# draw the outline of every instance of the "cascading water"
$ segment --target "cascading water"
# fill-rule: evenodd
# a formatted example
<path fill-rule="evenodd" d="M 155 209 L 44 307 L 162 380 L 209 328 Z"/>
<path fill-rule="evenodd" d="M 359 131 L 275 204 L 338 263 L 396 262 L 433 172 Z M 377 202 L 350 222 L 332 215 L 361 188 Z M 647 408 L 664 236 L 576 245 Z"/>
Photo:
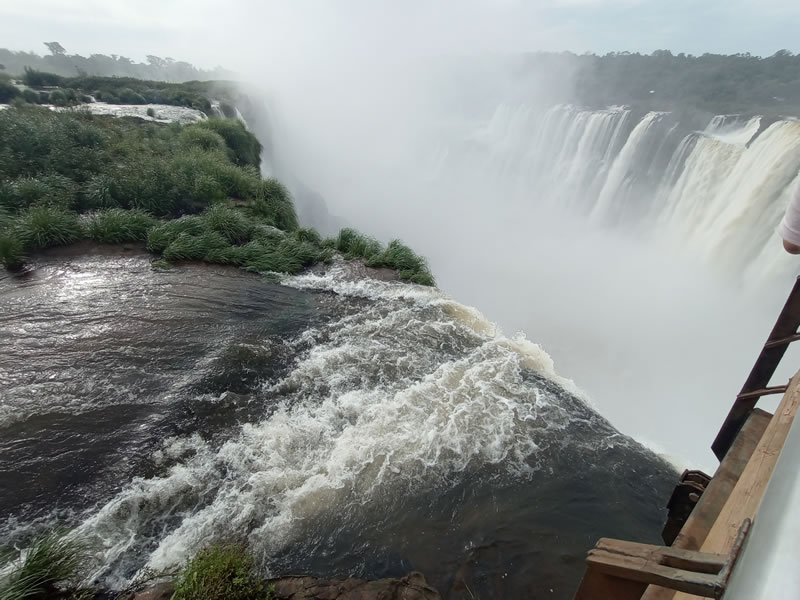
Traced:
<path fill-rule="evenodd" d="M 534 204 L 566 206 L 587 214 L 601 226 L 626 224 L 642 235 L 649 229 L 658 235 L 671 237 L 692 256 L 722 269 L 750 274 L 757 269 L 774 272 L 787 264 L 773 233 L 785 209 L 800 166 L 800 123 L 793 119 L 780 119 L 762 129 L 762 119 L 730 115 L 713 116 L 704 131 L 685 131 L 670 113 L 649 111 L 630 129 L 631 109 L 584 110 L 570 105 L 559 105 L 545 111 L 524 105 L 513 107 L 503 104 L 495 111 L 485 131 L 468 139 L 465 153 L 458 142 L 446 152 L 452 167 L 462 169 L 466 160 L 470 170 L 486 174 L 495 181 L 503 180 Z"/>

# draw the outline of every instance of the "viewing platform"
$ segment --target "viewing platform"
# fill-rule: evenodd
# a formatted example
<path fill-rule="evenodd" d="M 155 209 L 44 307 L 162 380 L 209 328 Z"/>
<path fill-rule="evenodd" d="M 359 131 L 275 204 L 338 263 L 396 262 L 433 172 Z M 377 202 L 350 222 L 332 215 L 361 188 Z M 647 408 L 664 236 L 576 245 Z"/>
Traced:
<path fill-rule="evenodd" d="M 789 345 L 800 339 L 800 281 L 799 277 L 748 378 L 711 446 L 720 463 L 712 478 L 699 471 L 685 471 L 668 502 L 669 516 L 662 535 L 666 545 L 658 546 L 602 537 L 588 554 L 586 570 L 574 600 L 687 600 L 697 598 L 723 598 L 727 600 L 771 600 L 800 597 L 800 570 L 797 565 L 800 548 L 800 472 L 800 425 L 793 426 L 800 399 L 800 371 L 785 385 L 770 385 L 773 376 Z M 759 398 L 772 394 L 783 394 L 775 414 L 756 408 Z"/>

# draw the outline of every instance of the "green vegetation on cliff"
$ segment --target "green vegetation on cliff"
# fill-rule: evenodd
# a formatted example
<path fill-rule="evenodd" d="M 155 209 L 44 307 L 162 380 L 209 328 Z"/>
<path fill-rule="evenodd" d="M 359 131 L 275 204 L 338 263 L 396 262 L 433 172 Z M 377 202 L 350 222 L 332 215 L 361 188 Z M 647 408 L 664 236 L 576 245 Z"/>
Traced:
<path fill-rule="evenodd" d="M 95 100 L 112 104 L 162 104 L 191 107 L 206 113 L 211 113 L 211 99 L 230 101 L 231 86 L 225 82 L 205 81 L 192 81 L 181 83 L 170 83 L 152 80 L 142 80 L 126 77 L 88 75 L 70 76 L 62 76 L 26 67 L 24 73 L 20 75 L 20 81 L 27 87 L 24 91 L 9 88 L 10 83 L 0 84 L 0 101 L 6 102 L 11 98 L 22 95 L 26 102 L 36 104 L 50 103 L 58 106 L 74 106 Z M 226 102 L 222 106 L 223 112 L 230 112 L 230 108 Z"/>
<path fill-rule="evenodd" d="M 396 241 L 384 250 L 378 242 L 351 230 L 343 230 L 336 243 L 323 241 L 317 231 L 300 228 L 289 192 L 277 179 L 262 179 L 259 172 L 261 144 L 238 120 L 210 119 L 189 125 L 161 124 L 138 119 L 97 116 L 83 110 L 59 112 L 21 104 L 0 112 L 0 260 L 10 270 L 22 268 L 29 254 L 48 247 L 68 245 L 83 240 L 114 244 L 140 242 L 167 261 L 199 261 L 233 265 L 257 272 L 297 273 L 315 263 L 331 261 L 335 247 L 349 258 L 366 258 L 369 265 L 395 268 L 403 279 L 426 285 L 435 284 L 424 260 Z"/>
<path fill-rule="evenodd" d="M 243 546 L 232 544 L 214 544 L 200 551 L 182 570 L 175 581 L 175 592 L 171 600 L 270 600 L 273 596 L 268 585 L 256 576 L 253 569 L 253 557 Z"/>

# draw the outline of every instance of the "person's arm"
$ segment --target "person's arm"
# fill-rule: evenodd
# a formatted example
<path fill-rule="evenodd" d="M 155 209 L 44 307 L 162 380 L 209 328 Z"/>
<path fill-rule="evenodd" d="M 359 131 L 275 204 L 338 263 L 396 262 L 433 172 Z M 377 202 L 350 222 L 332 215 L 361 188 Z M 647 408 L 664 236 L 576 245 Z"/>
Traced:
<path fill-rule="evenodd" d="M 784 249 L 791 254 L 800 254 L 800 185 L 798 185 L 791 201 L 790 201 L 785 214 L 778 228 L 778 232 L 782 239 Z"/>

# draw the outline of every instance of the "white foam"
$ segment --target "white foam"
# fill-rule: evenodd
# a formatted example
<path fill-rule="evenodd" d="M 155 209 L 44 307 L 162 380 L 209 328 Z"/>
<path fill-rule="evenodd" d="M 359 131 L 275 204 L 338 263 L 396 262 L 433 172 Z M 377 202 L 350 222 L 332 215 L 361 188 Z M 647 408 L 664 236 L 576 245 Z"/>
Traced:
<path fill-rule="evenodd" d="M 501 465 L 507 473 L 523 477 L 537 468 L 540 448 L 564 442 L 560 433 L 575 416 L 549 393 L 526 377 L 530 369 L 561 384 L 546 353 L 520 335 L 507 339 L 476 310 L 459 305 L 440 291 L 419 286 L 375 281 L 345 281 L 341 264 L 325 275 L 303 275 L 286 280 L 295 287 L 333 290 L 373 301 L 334 323 L 305 332 L 293 344 L 313 344 L 283 379 L 265 384 L 265 397 L 284 398 L 263 422 L 244 425 L 238 435 L 216 448 L 195 438 L 169 441 L 157 455 L 157 460 L 180 459 L 163 477 L 136 480 L 85 522 L 77 531 L 94 539 L 103 549 L 97 560 L 108 566 L 136 549 L 140 552 L 152 530 L 165 529 L 146 562 L 156 570 L 170 568 L 184 561 L 211 538 L 248 535 L 253 546 L 266 557 L 291 544 L 302 522 L 350 502 L 363 503 L 376 495 L 399 489 L 417 489 L 491 465 Z M 100 571 L 96 575 L 120 585 L 120 573 Z M 593 441 L 571 440 L 576 446 Z"/>

